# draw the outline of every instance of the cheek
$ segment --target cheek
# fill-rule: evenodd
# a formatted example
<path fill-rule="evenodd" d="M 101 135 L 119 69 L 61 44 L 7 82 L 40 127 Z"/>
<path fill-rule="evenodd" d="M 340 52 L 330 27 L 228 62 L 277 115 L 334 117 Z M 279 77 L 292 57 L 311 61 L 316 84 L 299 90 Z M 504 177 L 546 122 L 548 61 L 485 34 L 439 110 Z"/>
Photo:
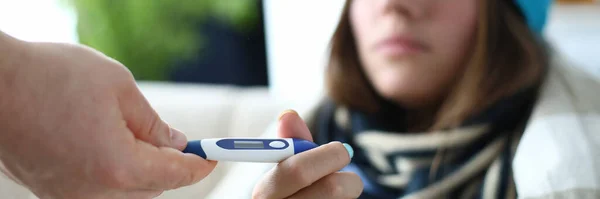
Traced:
<path fill-rule="evenodd" d="M 434 46 L 434 52 L 438 57 L 439 64 L 455 72 L 459 72 L 461 67 L 464 65 L 463 63 L 468 57 L 475 41 L 475 34 L 477 22 L 477 17 L 476 2 L 473 0 L 447 0 L 448 3 L 437 7 L 432 25 L 430 27 L 429 38 Z"/>
<path fill-rule="evenodd" d="M 424 26 L 424 34 L 432 47 L 432 51 L 421 58 L 419 66 L 424 68 L 420 73 L 423 79 L 427 79 L 427 85 L 423 81 L 421 86 L 416 87 L 423 91 L 432 95 L 438 95 L 448 90 L 453 84 L 457 76 L 462 73 L 467 62 L 471 54 L 472 48 L 475 41 L 477 21 L 477 6 L 474 0 L 446 0 L 447 3 L 440 3 L 433 11 L 431 23 Z"/>
<path fill-rule="evenodd" d="M 351 3 L 349 13 L 349 19 L 352 32 L 356 40 L 357 49 L 361 50 L 366 49 L 369 41 L 368 40 L 375 37 L 374 33 L 374 29 L 373 16 L 372 4 L 367 1 L 361 0 L 356 0 Z"/>
<path fill-rule="evenodd" d="M 349 19 L 351 30 L 354 37 L 357 54 L 359 60 L 367 77 L 372 83 L 377 84 L 377 80 L 385 79 L 378 74 L 385 70 L 387 64 L 382 61 L 378 55 L 371 50 L 372 46 L 378 35 L 381 34 L 377 29 L 377 20 L 374 0 L 353 0 L 350 6 Z"/>

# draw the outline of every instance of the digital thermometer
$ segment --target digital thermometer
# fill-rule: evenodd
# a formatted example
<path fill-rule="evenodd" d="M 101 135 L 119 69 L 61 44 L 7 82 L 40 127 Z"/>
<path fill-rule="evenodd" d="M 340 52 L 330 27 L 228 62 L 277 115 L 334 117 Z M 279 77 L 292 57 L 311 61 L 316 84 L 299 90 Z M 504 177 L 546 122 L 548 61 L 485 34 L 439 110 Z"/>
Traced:
<path fill-rule="evenodd" d="M 187 147 L 182 151 L 185 153 L 190 153 L 198 155 L 207 160 L 221 161 L 252 162 L 277 163 L 289 157 L 317 147 L 315 143 L 306 140 L 290 138 L 264 139 L 260 138 L 216 138 L 212 139 L 206 139 L 191 141 L 189 141 Z"/>

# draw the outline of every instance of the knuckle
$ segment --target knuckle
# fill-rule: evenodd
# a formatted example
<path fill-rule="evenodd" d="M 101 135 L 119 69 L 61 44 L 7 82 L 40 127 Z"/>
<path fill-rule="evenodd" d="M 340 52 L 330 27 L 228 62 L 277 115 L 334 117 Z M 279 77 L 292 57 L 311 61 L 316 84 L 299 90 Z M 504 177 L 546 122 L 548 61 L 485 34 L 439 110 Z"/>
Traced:
<path fill-rule="evenodd" d="M 350 157 L 349 159 L 348 153 L 342 143 L 335 141 L 337 142 L 332 142 L 323 146 L 324 150 L 328 151 L 329 155 L 330 155 L 329 158 L 333 158 L 332 162 L 333 161 L 340 163 L 346 164 L 350 162 Z"/>
<path fill-rule="evenodd" d="M 198 173 L 191 170 L 185 167 L 183 163 L 179 161 L 170 161 L 172 162 L 165 163 L 165 167 L 161 167 L 153 171 L 160 172 L 160 176 L 164 179 L 170 179 L 167 181 L 163 184 L 169 189 L 173 189 L 192 184 L 192 182 L 195 178 Z M 167 148 L 161 148 L 161 150 L 167 150 L 171 152 L 175 153 L 175 149 Z"/>
<path fill-rule="evenodd" d="M 258 182 L 255 186 L 252 192 L 252 199 L 265 199 L 270 197 L 268 196 L 274 192 L 271 191 L 278 190 L 277 184 L 278 185 L 277 181 L 278 169 L 273 169 L 263 177 L 261 181 Z"/>
<path fill-rule="evenodd" d="M 123 85 L 127 85 L 125 84 L 131 85 L 135 83 L 135 78 L 132 72 L 125 66 L 120 63 L 115 63 L 114 65 L 113 63 L 114 72 L 113 72 L 115 76 L 117 76 L 123 83 Z"/>
<path fill-rule="evenodd" d="M 192 163 L 184 161 L 173 161 L 167 170 L 167 176 L 174 176 L 179 179 L 177 179 L 172 188 L 177 188 L 194 184 L 199 182 L 206 177 L 207 177 L 207 173 L 210 173 L 210 171 L 205 171 L 209 168 L 203 167 L 202 169 L 192 165 Z M 176 156 L 183 156 L 180 151 L 172 148 L 165 147 L 162 149 L 167 150 Z M 210 165 L 204 163 L 208 166 Z"/>
<path fill-rule="evenodd" d="M 264 199 L 266 198 L 263 190 L 261 189 L 257 189 L 255 188 L 252 193 L 252 197 L 250 198 L 255 199 Z"/>
<path fill-rule="evenodd" d="M 353 181 L 357 184 L 357 188 L 355 190 L 354 195 L 358 197 L 363 192 L 364 188 L 364 184 L 361 178 L 355 173 L 351 173 L 348 175 L 350 175 Z"/>
<path fill-rule="evenodd" d="M 125 87 L 130 89 L 134 89 L 134 87 L 133 83 L 135 82 L 135 78 L 130 70 L 124 66 L 118 63 L 113 63 L 109 62 L 108 64 L 103 64 L 108 66 L 104 68 L 101 68 L 106 71 L 106 75 L 111 77 L 113 81 L 117 84 L 118 88 Z"/>
<path fill-rule="evenodd" d="M 293 162 L 293 161 L 289 163 L 285 169 L 286 170 L 285 175 L 286 178 L 290 178 L 295 180 L 294 181 L 298 186 L 303 187 L 309 186 L 312 182 L 306 167 L 304 167 L 298 162 Z"/>
<path fill-rule="evenodd" d="M 184 186 L 195 183 L 198 181 L 199 181 L 198 174 L 199 173 L 191 171 L 186 173 L 188 174 L 181 178 L 183 179 L 175 186 Z M 177 172 L 176 170 L 175 172 Z"/>
<path fill-rule="evenodd" d="M 158 146 L 168 146 L 170 145 L 169 128 L 167 124 L 162 121 L 158 115 L 149 115 L 148 124 L 147 123 L 148 128 L 148 137 L 152 138 L 156 138 L 151 141 L 151 142 L 155 142 L 151 144 L 154 144 Z"/>
<path fill-rule="evenodd" d="M 105 186 L 113 188 L 126 188 L 132 185 L 131 175 L 129 171 L 123 166 L 119 164 L 115 163 L 109 163 L 101 166 L 99 170 L 95 172 L 95 177 L 101 181 Z"/>
<path fill-rule="evenodd" d="M 132 181 L 130 175 L 125 169 L 119 169 L 121 170 L 117 170 L 111 177 L 113 185 L 120 188 L 127 188 L 132 187 Z"/>
<path fill-rule="evenodd" d="M 342 196 L 344 193 L 344 187 L 342 183 L 340 183 L 339 179 L 334 176 L 330 176 L 330 177 L 325 178 L 323 183 L 326 190 L 326 195 L 333 197 Z"/>
<path fill-rule="evenodd" d="M 345 195 L 348 196 L 353 197 L 357 197 L 361 195 L 363 191 L 364 187 L 364 185 L 362 179 L 356 173 L 346 172 L 342 172 L 344 173 L 339 173 L 345 176 L 345 181 L 347 181 L 346 184 L 351 187 L 346 193 Z"/>

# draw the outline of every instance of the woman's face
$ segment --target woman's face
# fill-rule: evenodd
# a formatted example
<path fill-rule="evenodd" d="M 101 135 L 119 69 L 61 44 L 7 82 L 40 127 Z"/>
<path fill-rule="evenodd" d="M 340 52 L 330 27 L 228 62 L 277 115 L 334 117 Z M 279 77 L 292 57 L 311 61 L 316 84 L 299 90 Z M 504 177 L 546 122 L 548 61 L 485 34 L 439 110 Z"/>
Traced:
<path fill-rule="evenodd" d="M 439 102 L 453 84 L 456 76 L 462 73 L 462 69 L 474 41 L 477 19 L 477 0 L 353 0 L 350 9 L 350 20 L 358 49 L 358 53 L 364 70 L 368 78 L 378 93 L 384 97 L 409 107 L 425 106 Z"/>

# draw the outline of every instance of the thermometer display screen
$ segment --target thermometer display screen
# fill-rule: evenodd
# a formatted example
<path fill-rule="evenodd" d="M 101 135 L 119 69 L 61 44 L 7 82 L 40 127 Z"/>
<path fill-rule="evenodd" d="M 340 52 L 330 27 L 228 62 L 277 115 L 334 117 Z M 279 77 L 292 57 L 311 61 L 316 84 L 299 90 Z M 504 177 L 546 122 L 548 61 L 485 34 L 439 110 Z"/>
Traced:
<path fill-rule="evenodd" d="M 257 149 L 262 149 L 264 148 L 264 144 L 263 141 L 234 141 L 234 148 Z"/>

